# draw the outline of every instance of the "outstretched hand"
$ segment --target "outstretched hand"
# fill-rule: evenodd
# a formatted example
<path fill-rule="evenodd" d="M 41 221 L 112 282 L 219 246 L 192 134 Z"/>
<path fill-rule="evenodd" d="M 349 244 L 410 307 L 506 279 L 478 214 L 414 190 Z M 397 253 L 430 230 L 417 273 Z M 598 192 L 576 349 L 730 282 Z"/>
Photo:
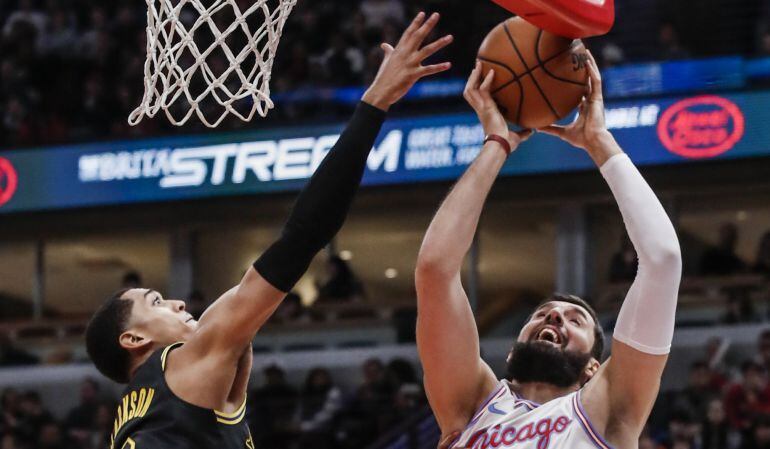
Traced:
<path fill-rule="evenodd" d="M 588 59 L 586 65 L 589 76 L 586 95 L 579 106 L 579 113 L 575 121 L 566 127 L 557 125 L 552 125 L 538 130 L 542 132 L 556 136 L 560 138 L 574 146 L 587 150 L 595 146 L 608 132 L 605 124 L 603 95 L 602 90 L 602 78 L 593 55 L 588 51 Z"/>
<path fill-rule="evenodd" d="M 424 41 L 435 27 L 440 17 L 438 13 L 434 13 L 427 18 L 425 13 L 420 12 L 408 27 L 395 47 L 387 43 L 383 43 L 381 47 L 384 52 L 384 59 L 374 81 L 363 97 L 363 101 L 385 111 L 393 104 L 400 100 L 411 88 L 421 78 L 443 72 L 451 68 L 451 63 L 447 62 L 430 65 L 422 65 L 425 60 L 454 41 L 450 34 L 423 46 Z"/>
<path fill-rule="evenodd" d="M 464 97 L 476 113 L 482 125 L 486 135 L 498 135 L 508 139 L 512 149 L 516 149 L 518 145 L 529 138 L 532 134 L 532 130 L 526 130 L 518 132 L 513 132 L 509 130 L 506 120 L 492 97 L 491 90 L 495 75 L 495 70 L 490 70 L 482 81 L 481 70 L 482 72 L 481 63 L 477 60 L 476 65 L 469 78 L 464 91 Z"/>

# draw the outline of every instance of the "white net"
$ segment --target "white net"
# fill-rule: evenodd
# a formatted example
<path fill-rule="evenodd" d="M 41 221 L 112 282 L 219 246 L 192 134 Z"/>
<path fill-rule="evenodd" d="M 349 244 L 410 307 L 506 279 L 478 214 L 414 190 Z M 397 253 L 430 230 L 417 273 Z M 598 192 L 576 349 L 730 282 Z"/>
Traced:
<path fill-rule="evenodd" d="M 274 105 L 270 98 L 270 82 L 272 66 L 284 25 L 297 0 L 209 0 L 210 6 L 205 6 L 201 0 L 146 0 L 148 8 L 147 41 L 147 57 L 144 68 L 144 93 L 140 106 L 129 115 L 129 124 L 136 125 L 145 117 L 152 118 L 162 109 L 172 124 L 181 126 L 195 114 L 207 127 L 217 127 L 229 114 L 249 122 L 258 112 L 263 118 Z"/>

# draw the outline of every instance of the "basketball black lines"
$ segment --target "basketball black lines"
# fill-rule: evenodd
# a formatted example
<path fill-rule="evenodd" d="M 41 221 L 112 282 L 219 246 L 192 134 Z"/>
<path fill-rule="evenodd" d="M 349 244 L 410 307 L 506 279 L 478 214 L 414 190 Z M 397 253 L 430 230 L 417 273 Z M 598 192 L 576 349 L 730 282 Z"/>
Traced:
<path fill-rule="evenodd" d="M 494 68 L 500 75 L 491 92 L 503 113 L 509 121 L 528 128 L 545 126 L 560 119 L 576 106 L 585 92 L 585 84 L 579 75 L 584 74 L 579 63 L 585 51 L 581 41 L 552 35 L 531 25 L 518 16 L 507 20 L 490 32 L 479 50 L 478 59 L 484 63 L 487 71 Z M 531 82 L 526 77 L 531 76 Z"/>
<path fill-rule="evenodd" d="M 507 23 L 504 24 L 504 29 L 507 36 L 516 53 L 527 71 L 531 71 L 519 49 L 512 35 L 511 34 Z M 559 115 L 553 106 L 534 76 L 531 76 L 532 81 L 540 94 L 545 101 L 550 110 L 558 120 Z M 534 67 L 532 71 L 536 69 L 538 67 Z"/>
<path fill-rule="evenodd" d="M 539 30 L 536 40 L 535 55 L 539 65 L 544 71 L 548 75 L 553 78 L 564 82 L 581 86 L 585 86 L 585 84 L 572 80 L 558 76 L 552 73 L 547 67 L 548 63 L 556 57 L 552 57 L 545 61 L 542 60 L 540 53 L 540 46 L 543 33 L 543 30 Z M 568 48 L 557 54 L 558 57 L 565 52 L 572 50 L 579 45 L 575 44 L 579 41 L 574 41 Z"/>

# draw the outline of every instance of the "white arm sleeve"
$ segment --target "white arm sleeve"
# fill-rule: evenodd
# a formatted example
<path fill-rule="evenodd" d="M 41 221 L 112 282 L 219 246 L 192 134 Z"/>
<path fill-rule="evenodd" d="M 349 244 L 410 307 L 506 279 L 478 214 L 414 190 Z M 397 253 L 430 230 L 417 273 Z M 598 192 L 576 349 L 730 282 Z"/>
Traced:
<path fill-rule="evenodd" d="M 649 186 L 626 154 L 617 154 L 610 159 L 599 169 L 611 189 L 619 207 L 629 236 L 637 252 L 639 260 L 637 275 L 620 310 L 613 338 L 642 352 L 655 355 L 663 355 L 669 353 L 674 331 L 676 308 L 682 269 L 681 257 L 678 239 L 673 226 L 663 207 Z"/>

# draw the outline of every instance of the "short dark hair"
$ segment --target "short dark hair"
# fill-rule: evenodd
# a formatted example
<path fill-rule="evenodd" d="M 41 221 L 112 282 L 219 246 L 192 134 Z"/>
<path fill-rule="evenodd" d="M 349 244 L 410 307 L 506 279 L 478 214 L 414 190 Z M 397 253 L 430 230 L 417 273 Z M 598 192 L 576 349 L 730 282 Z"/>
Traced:
<path fill-rule="evenodd" d="M 557 301 L 570 303 L 581 307 L 588 311 L 595 323 L 594 332 L 595 341 L 591 351 L 592 356 L 601 363 L 604 352 L 605 339 L 603 329 L 598 318 L 598 316 L 593 308 L 588 302 L 577 296 L 558 293 L 554 293 L 549 297 L 540 302 L 535 308 L 536 310 L 548 303 Z M 532 316 L 531 314 L 527 321 L 531 320 Z"/>
<path fill-rule="evenodd" d="M 129 382 L 130 353 L 120 345 L 119 340 L 120 336 L 127 328 L 131 313 L 133 304 L 132 300 L 124 299 L 123 295 L 131 289 L 126 288 L 118 291 L 108 298 L 95 313 L 88 324 L 85 337 L 87 353 L 98 370 L 107 377 L 116 382 L 125 384 Z"/>

